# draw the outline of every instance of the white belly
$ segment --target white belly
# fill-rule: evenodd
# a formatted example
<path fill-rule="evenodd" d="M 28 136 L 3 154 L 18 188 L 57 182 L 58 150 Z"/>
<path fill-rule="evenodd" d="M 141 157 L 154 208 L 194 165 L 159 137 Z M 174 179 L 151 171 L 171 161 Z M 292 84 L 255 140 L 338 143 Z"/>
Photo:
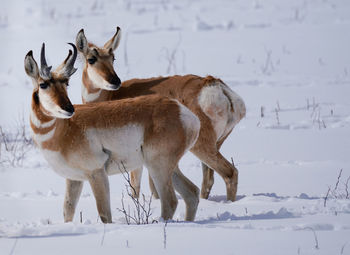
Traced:
<path fill-rule="evenodd" d="M 142 167 L 143 163 L 142 146 L 144 138 L 144 128 L 137 124 L 129 124 L 120 128 L 110 129 L 89 129 L 86 134 L 90 143 L 91 149 L 96 148 L 102 148 L 110 152 L 110 160 L 107 166 L 107 171 L 108 175 L 116 174 L 125 171 L 131 171 L 136 169 Z"/>
<path fill-rule="evenodd" d="M 61 176 L 72 180 L 87 180 L 87 179 L 86 175 L 87 171 L 82 169 L 73 167 L 69 162 L 67 162 L 60 152 L 47 150 L 43 149 L 42 152 L 45 158 L 56 173 Z"/>
<path fill-rule="evenodd" d="M 142 147 L 144 135 L 144 129 L 142 126 L 134 124 L 130 124 L 120 128 L 108 129 L 88 129 L 86 132 L 86 136 L 89 142 L 89 148 L 86 148 L 87 151 L 70 151 L 64 158 L 60 152 L 41 149 L 44 156 L 56 173 L 65 178 L 76 180 L 86 180 L 89 173 L 94 170 L 103 168 L 107 162 L 107 174 L 111 175 L 127 171 L 131 171 L 142 167 L 143 163 L 143 158 Z"/>

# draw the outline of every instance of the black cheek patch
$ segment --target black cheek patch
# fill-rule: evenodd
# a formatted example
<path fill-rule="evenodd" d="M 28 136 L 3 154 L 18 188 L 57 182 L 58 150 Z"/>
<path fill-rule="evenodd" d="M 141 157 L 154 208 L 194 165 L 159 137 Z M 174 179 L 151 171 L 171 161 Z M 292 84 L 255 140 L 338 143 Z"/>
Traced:
<path fill-rule="evenodd" d="M 33 93 L 33 99 L 36 105 L 37 104 L 38 106 L 39 102 L 39 99 L 38 92 L 37 91 Z"/>

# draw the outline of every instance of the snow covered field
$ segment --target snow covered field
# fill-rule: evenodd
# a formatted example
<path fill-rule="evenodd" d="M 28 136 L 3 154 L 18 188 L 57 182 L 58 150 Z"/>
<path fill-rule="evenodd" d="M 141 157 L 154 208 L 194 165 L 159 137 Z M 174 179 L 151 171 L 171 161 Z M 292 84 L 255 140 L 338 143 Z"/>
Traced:
<path fill-rule="evenodd" d="M 20 115 L 29 129 L 28 115 L 32 90 L 30 79 L 25 75 L 23 64 L 25 54 L 32 49 L 37 60 L 42 42 L 46 42 L 46 54 L 49 65 L 57 66 L 65 58 L 69 48 L 66 42 L 74 42 L 77 32 L 83 27 L 88 39 L 101 45 L 113 35 L 118 24 L 123 30 L 122 42 L 116 53 L 116 70 L 121 79 L 191 73 L 201 75 L 210 74 L 221 78 L 244 99 L 247 107 L 247 116 L 237 126 L 221 148 L 227 159 L 233 157 L 239 172 L 238 201 L 233 203 L 225 201 L 225 185 L 217 174 L 209 200 L 201 200 L 195 222 L 191 223 L 183 222 L 185 208 L 181 198 L 173 222 L 166 224 L 162 222 L 149 225 L 127 225 L 121 212 L 121 199 L 125 189 L 125 182 L 122 176 L 110 177 L 113 224 L 103 225 L 98 219 L 95 203 L 89 185 L 85 185 L 73 223 L 63 224 L 64 179 L 55 174 L 35 148 L 30 149 L 21 163 L 13 165 L 8 162 L 12 157 L 1 140 L 0 171 L 0 254 L 328 254 L 350 254 L 350 187 L 349 175 L 350 171 L 350 2 L 346 0 L 232 0 L 194 0 L 104 1 L 100 0 L 74 1 L 17 0 L 1 2 L 0 17 L 0 110 L 0 126 L 5 133 L 17 133 Z M 202 178 L 200 163 L 193 155 L 186 153 L 179 166 L 189 178 L 200 187 Z M 74 103 L 81 103 L 81 64 L 75 63 L 79 70 L 70 80 L 69 95 Z M 142 193 L 150 197 L 146 170 L 142 182 Z M 154 199 L 152 219 L 159 219 L 160 203 Z M 131 205 L 130 198 L 124 201 Z"/>

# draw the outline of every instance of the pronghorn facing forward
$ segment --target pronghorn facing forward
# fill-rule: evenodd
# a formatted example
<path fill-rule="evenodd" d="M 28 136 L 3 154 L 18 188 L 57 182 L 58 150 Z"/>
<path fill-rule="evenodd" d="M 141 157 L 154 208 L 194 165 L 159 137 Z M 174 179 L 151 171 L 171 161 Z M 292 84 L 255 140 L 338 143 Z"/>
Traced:
<path fill-rule="evenodd" d="M 225 180 L 227 193 L 227 199 L 234 201 L 236 198 L 238 178 L 238 170 L 226 160 L 219 151 L 220 147 L 231 132 L 234 127 L 246 114 L 246 109 L 243 100 L 224 83 L 219 79 L 209 76 L 205 78 L 193 75 L 163 77 L 144 79 L 134 79 L 123 82 L 122 87 L 115 91 L 111 91 L 111 87 L 108 81 L 116 73 L 112 73 L 114 56 L 113 51 L 118 47 L 121 35 L 119 26 L 116 32 L 112 38 L 101 48 L 87 41 L 83 29 L 77 34 L 76 43 L 79 51 L 83 54 L 85 61 L 82 80 L 83 81 L 82 92 L 82 98 L 84 103 L 89 102 L 99 102 L 119 99 L 132 98 L 144 95 L 157 94 L 175 99 L 190 109 L 200 119 L 201 125 L 199 137 L 191 151 L 202 161 L 203 179 L 201 193 L 201 198 L 208 198 L 211 189 L 214 182 L 213 169 Z M 134 188 L 139 191 L 140 184 L 141 170 L 132 172 L 132 179 Z"/>
<path fill-rule="evenodd" d="M 76 47 L 72 44 L 74 52 L 70 51 L 68 56 L 65 60 L 55 71 L 51 72 L 51 67 L 47 66 L 45 58 L 45 49 L 43 44 L 41 55 L 41 69 L 40 71 L 30 51 L 25 58 L 25 71 L 32 79 L 34 87 L 32 98 L 30 123 L 34 134 L 33 139 L 42 152 L 45 158 L 57 173 L 67 179 L 64 207 L 64 221 L 72 221 L 76 205 L 80 196 L 83 185 L 83 181 L 88 180 L 92 188 L 101 220 L 105 223 L 112 222 L 110 203 L 108 175 L 117 174 L 124 170 L 128 171 L 146 165 L 161 200 L 161 217 L 166 220 L 172 218 L 177 205 L 177 201 L 173 187 L 183 196 L 186 204 L 186 220 L 194 220 L 199 200 L 199 189 L 187 179 L 180 171 L 177 166 L 181 157 L 195 142 L 199 134 L 200 122 L 192 112 L 174 100 L 158 96 L 148 96 L 115 101 L 73 106 L 68 98 L 66 89 L 70 77 L 75 71 L 74 64 L 77 54 Z"/>

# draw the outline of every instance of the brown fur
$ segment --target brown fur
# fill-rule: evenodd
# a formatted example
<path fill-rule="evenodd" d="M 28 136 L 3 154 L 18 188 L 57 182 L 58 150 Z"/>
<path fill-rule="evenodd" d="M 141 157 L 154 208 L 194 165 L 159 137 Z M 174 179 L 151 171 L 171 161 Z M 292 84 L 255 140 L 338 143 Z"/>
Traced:
<path fill-rule="evenodd" d="M 102 90 L 99 95 L 95 94 L 94 97 L 98 95 L 93 102 L 98 102 L 122 99 L 155 94 L 175 99 L 184 105 L 194 113 L 200 120 L 201 125 L 199 137 L 196 143 L 191 150 L 203 162 L 210 167 L 203 166 L 204 178 L 211 178 L 203 181 L 201 197 L 208 198 L 212 184 L 208 185 L 205 183 L 213 183 L 213 173 L 208 174 L 205 172 L 214 170 L 222 176 L 225 181 L 227 188 L 227 199 L 234 201 L 236 197 L 238 178 L 237 169 L 233 166 L 220 154 L 219 149 L 222 143 L 222 138 L 227 136 L 237 122 L 245 116 L 245 110 L 244 103 L 240 100 L 235 104 L 230 96 L 230 89 L 219 79 L 212 76 L 202 77 L 191 75 L 180 76 L 177 75 L 169 77 L 159 77 L 144 79 L 133 79 L 123 82 L 121 87 L 116 91 Z M 229 104 L 231 115 L 226 111 L 228 110 L 225 105 L 216 105 L 214 101 L 202 109 L 198 101 L 200 94 L 204 88 L 217 85 L 220 84 L 223 95 L 226 97 Z M 79 31 L 76 41 L 77 45 L 84 43 L 88 47 L 79 50 L 87 60 L 87 52 L 92 51 L 101 52 L 101 55 L 106 54 L 107 49 L 109 54 L 113 54 L 109 46 L 118 33 L 118 28 L 116 34 L 101 48 L 91 43 L 87 43 L 86 37 Z M 88 93 L 95 93 L 99 92 L 87 75 L 86 68 L 90 65 L 86 62 L 83 74 L 83 85 Z M 110 62 L 105 62 L 109 66 L 105 70 L 101 66 L 95 65 L 89 66 L 104 77 L 103 72 L 108 73 L 113 66 Z M 220 129 L 220 137 L 217 137 L 216 129 Z M 225 124 L 221 121 L 228 119 L 223 131 L 222 129 Z M 235 105 L 239 105 L 238 113 L 236 112 Z M 103 62 L 103 58 L 97 61 Z"/>
<path fill-rule="evenodd" d="M 145 153 L 156 150 L 156 157 L 145 155 L 145 160 L 151 168 L 152 178 L 160 184 L 157 188 L 161 195 L 162 203 L 162 218 L 171 219 L 177 205 L 177 201 L 172 184 L 173 170 L 178 173 L 173 177 L 176 182 L 175 188 L 183 195 L 186 203 L 186 220 L 194 220 L 196 210 L 198 204 L 197 189 L 176 167 L 177 163 L 187 149 L 186 141 L 187 137 L 180 116 L 179 105 L 176 101 L 156 95 L 121 100 L 81 105 L 75 105 L 75 115 L 68 119 L 56 119 L 55 123 L 49 128 L 40 128 L 31 125 L 35 134 L 44 134 L 55 128 L 54 137 L 38 145 L 43 149 L 59 152 L 65 159 L 68 165 L 72 168 L 86 170 L 81 162 L 88 158 L 94 160 L 95 152 L 91 150 L 86 132 L 89 129 L 105 130 L 114 129 L 130 124 L 140 124 L 144 129 L 144 137 L 143 144 Z M 109 186 L 106 174 L 103 169 L 97 169 L 86 175 L 95 194 L 98 211 L 102 221 L 106 223 L 111 222 L 111 215 L 109 205 Z M 64 206 L 65 221 L 72 221 L 76 205 L 82 189 L 82 181 L 67 180 L 67 188 Z M 32 108 L 34 113 L 40 121 L 54 119 L 45 115 L 41 110 L 40 102 L 36 103 L 34 91 L 33 96 Z M 72 161 L 68 156 L 80 151 L 80 161 Z M 192 142 L 198 134 L 192 133 Z"/>
<path fill-rule="evenodd" d="M 89 78 L 88 79 L 87 71 L 87 67 L 85 67 L 83 71 L 83 76 L 82 80 L 84 84 L 87 84 L 86 89 L 87 87 L 88 93 L 95 93 L 99 91 L 100 90 L 99 88 L 95 88 L 93 87 L 91 82 Z M 88 63 L 84 64 L 87 65 L 87 64 Z M 85 104 L 84 100 L 83 101 Z"/>
<path fill-rule="evenodd" d="M 93 57 L 95 57 L 99 59 L 94 64 L 95 69 L 104 79 L 108 81 L 113 77 L 116 75 L 116 74 L 113 67 L 114 54 L 107 49 L 101 49 L 97 47 L 94 44 L 90 43 L 88 45 L 93 50 L 90 50 L 86 57 L 87 59 Z M 84 71 L 85 71 L 87 67 L 87 63 L 85 63 L 85 66 Z"/>
<path fill-rule="evenodd" d="M 39 72 L 39 68 L 30 50 L 26 55 L 24 63 L 26 73 L 32 78 L 34 87 L 32 99 L 31 126 L 34 133 L 34 140 L 43 152 L 44 156 L 52 166 L 55 171 L 67 179 L 64 212 L 65 221 L 71 221 L 82 189 L 82 181 L 88 180 L 93 191 L 100 218 L 105 223 L 112 223 L 108 175 L 118 173 L 117 167 L 124 161 L 129 168 L 134 167 L 140 168 L 143 164 L 147 166 L 161 198 L 161 216 L 166 220 L 171 219 L 176 209 L 177 201 L 172 183 L 174 179 L 176 188 L 184 198 L 186 205 L 186 220 L 194 220 L 198 202 L 198 189 L 176 168 L 181 157 L 197 139 L 199 131 L 199 119 L 188 110 L 183 108 L 177 101 L 155 95 L 122 100 L 83 105 L 72 106 L 67 94 L 68 79 L 74 72 L 74 57 L 68 66 L 61 65 L 56 71 L 45 75 L 47 79 L 44 84 Z M 124 148 L 120 144 L 130 144 L 130 150 L 124 155 Z M 41 63 L 45 63 L 44 52 L 45 46 L 43 43 Z M 54 120 L 51 127 L 45 127 L 50 120 Z M 62 68 L 66 68 L 64 72 L 56 72 Z M 110 134 L 115 134 L 115 137 L 105 137 Z M 77 51 L 74 45 L 74 56 Z"/>
<path fill-rule="evenodd" d="M 212 126 L 211 121 L 208 117 L 202 110 L 198 104 L 198 96 L 202 88 L 211 84 L 212 83 L 220 80 L 210 76 L 204 78 L 193 75 L 163 77 L 144 79 L 133 79 L 123 82 L 121 88 L 116 91 L 112 91 L 102 90 L 100 97 L 93 102 L 101 102 L 120 99 L 124 99 L 132 97 L 136 97 L 146 95 L 161 95 L 176 99 L 187 107 L 198 116 L 201 122 L 200 137 L 203 139 L 198 139 L 195 148 L 203 148 L 207 143 L 216 144 L 216 139 L 212 135 L 214 131 Z M 84 81 L 88 81 L 88 77 L 84 77 Z"/>
<path fill-rule="evenodd" d="M 222 158 L 221 166 L 216 164 L 216 170 L 224 179 L 228 186 L 233 186 L 229 183 L 234 182 L 237 187 L 237 170 L 224 159 L 221 154 L 219 156 L 218 147 L 214 129 L 211 119 L 203 111 L 198 102 L 198 98 L 199 94 L 203 88 L 222 81 L 209 75 L 205 78 L 194 75 L 179 76 L 177 75 L 169 77 L 161 77 L 145 79 L 134 79 L 128 80 L 122 83 L 122 87 L 115 91 L 102 90 L 100 95 L 94 102 L 98 102 L 123 99 L 145 95 L 154 95 L 156 94 L 176 99 L 190 109 L 200 119 L 201 125 L 199 137 L 191 151 L 203 161 L 213 166 L 213 159 Z M 203 180 L 202 197 L 206 199 L 210 193 L 203 190 L 210 190 L 211 186 L 206 185 L 206 183 L 213 183 L 213 176 L 210 180 Z M 236 192 L 236 186 L 228 192 L 228 199 L 235 200 Z M 92 84 L 87 76 L 83 75 L 83 81 L 90 92 Z M 230 102 L 231 112 L 235 112 L 232 102 Z M 208 178 L 214 174 L 208 173 L 203 178 Z M 212 170 L 203 166 L 203 171 L 207 169 Z M 245 117 L 242 114 L 241 118 Z M 207 160 L 209 158 L 212 160 Z"/>
<path fill-rule="evenodd" d="M 90 128 L 94 128 L 98 129 L 105 128 L 116 128 L 124 126 L 130 123 L 138 123 L 144 126 L 146 130 L 144 140 L 145 143 L 153 142 L 155 143 L 162 142 L 171 144 L 171 141 L 164 141 L 164 131 L 167 130 L 169 138 L 176 137 L 185 147 L 185 138 L 182 132 L 178 132 L 179 122 L 179 113 L 178 104 L 174 101 L 155 95 L 154 96 L 133 98 L 117 101 L 111 101 L 99 103 L 94 103 L 82 105 L 75 105 L 75 115 L 69 119 L 56 119 L 56 130 L 53 138 L 43 143 L 42 147 L 49 150 L 60 151 L 66 156 L 72 150 L 80 149 L 86 145 L 86 139 L 80 131 Z M 33 132 L 44 133 L 44 129 L 36 128 Z M 176 148 L 180 151 L 186 148 Z M 63 132 L 65 139 L 61 139 Z M 177 150 L 172 153 L 179 153 Z M 167 114 L 163 113 L 165 109 Z M 172 129 L 169 127 L 175 127 Z"/>

